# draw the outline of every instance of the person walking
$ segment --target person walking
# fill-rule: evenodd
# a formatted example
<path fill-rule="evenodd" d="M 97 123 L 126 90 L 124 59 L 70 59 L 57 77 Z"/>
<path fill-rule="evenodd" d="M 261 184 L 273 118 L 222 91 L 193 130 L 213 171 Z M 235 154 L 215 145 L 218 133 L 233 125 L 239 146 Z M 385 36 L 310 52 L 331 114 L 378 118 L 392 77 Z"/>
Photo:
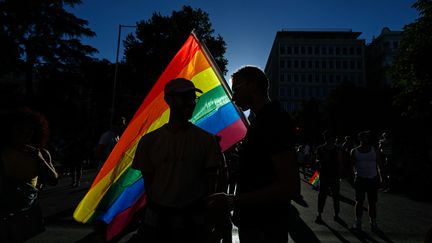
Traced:
<path fill-rule="evenodd" d="M 334 142 L 333 144 L 334 139 L 333 136 L 329 130 L 325 130 L 322 135 L 325 142 L 317 148 L 316 159 L 318 166 L 320 182 L 320 187 L 318 197 L 318 214 L 315 220 L 316 223 L 321 224 L 323 223 L 322 216 L 325 204 L 326 199 L 330 192 L 332 196 L 333 200 L 334 214 L 334 220 L 339 222 L 342 220 L 339 218 L 340 206 L 339 196 L 340 188 L 341 155 L 340 150 Z"/>
<path fill-rule="evenodd" d="M 381 181 L 381 177 L 380 173 L 382 165 L 380 153 L 377 153 L 375 148 L 371 144 L 371 136 L 370 131 L 363 131 L 358 134 L 358 138 L 360 142 L 359 146 L 351 150 L 351 159 L 355 176 L 354 189 L 355 187 L 355 197 L 356 201 L 355 206 L 355 221 L 352 227 L 355 230 L 361 230 L 362 222 L 363 203 L 365 199 L 365 195 L 367 194 L 369 218 L 372 231 L 379 232 L 379 229 L 377 223 L 377 210 L 376 205 L 378 197 L 378 188 Z"/>
<path fill-rule="evenodd" d="M 240 242 L 245 243 L 254 242 L 283 243 L 288 241 L 288 228 L 290 217 L 291 200 L 299 198 L 300 194 L 299 173 L 296 160 L 293 121 L 277 101 L 271 101 L 268 95 L 268 79 L 262 70 L 254 66 L 245 66 L 236 71 L 232 76 L 233 99 L 236 105 L 245 111 L 250 109 L 254 115 L 240 150 L 239 175 L 236 194 L 217 193 L 210 196 L 208 200 L 208 206 L 212 208 L 226 208 L 233 211 L 233 222 L 238 228 Z"/>

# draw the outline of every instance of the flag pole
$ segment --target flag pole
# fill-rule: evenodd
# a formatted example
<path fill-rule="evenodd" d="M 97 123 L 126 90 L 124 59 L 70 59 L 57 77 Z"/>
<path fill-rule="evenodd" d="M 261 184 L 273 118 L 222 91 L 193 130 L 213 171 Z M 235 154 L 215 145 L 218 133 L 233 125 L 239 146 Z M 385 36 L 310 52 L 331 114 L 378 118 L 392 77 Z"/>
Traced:
<path fill-rule="evenodd" d="M 193 31 L 192 29 L 191 33 L 204 52 L 206 58 L 207 58 L 211 65 L 215 70 L 215 72 L 217 76 L 221 82 L 222 86 L 227 94 L 230 100 L 232 100 L 232 93 L 221 71 L 210 52 L 204 43 L 203 44 L 196 34 L 194 29 Z M 245 117 L 244 113 L 240 110 L 234 102 L 233 103 L 233 104 L 236 110 L 239 114 L 244 123 L 248 126 L 250 125 L 249 120 Z"/>

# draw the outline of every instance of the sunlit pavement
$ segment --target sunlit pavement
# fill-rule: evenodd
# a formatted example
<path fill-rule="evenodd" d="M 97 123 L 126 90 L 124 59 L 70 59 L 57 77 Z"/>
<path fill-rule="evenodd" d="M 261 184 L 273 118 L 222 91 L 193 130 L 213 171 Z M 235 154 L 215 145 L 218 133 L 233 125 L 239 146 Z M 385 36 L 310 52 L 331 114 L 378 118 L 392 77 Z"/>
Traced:
<path fill-rule="evenodd" d="M 346 224 L 333 221 L 333 211 L 332 198 L 328 198 L 326 204 L 323 216 L 324 224 L 320 225 L 315 223 L 317 199 L 318 192 L 312 189 L 310 185 L 304 182 L 302 184 L 302 194 L 309 207 L 305 208 L 294 204 L 300 213 L 301 218 L 322 242 L 403 242 L 410 243 L 423 241 L 427 231 L 432 225 L 432 203 L 414 201 L 403 195 L 386 193 L 379 193 L 378 210 L 378 224 L 383 233 L 377 234 L 373 233 L 370 229 L 366 210 L 363 216 L 363 231 L 359 233 L 353 232 L 349 229 L 353 222 L 354 216 L 354 209 L 353 205 L 354 191 L 348 183 L 342 180 L 341 189 L 342 200 L 340 217 Z M 58 187 L 47 187 L 41 194 L 41 204 L 46 220 L 46 231 L 27 242 L 76 242 L 92 232 L 91 226 L 78 223 L 73 220 L 72 215 L 74 209 L 88 189 L 97 171 L 89 170 L 85 173 L 80 187 L 75 188 L 70 186 L 71 180 L 67 177 L 62 177 Z M 233 242 L 238 242 L 237 230 L 233 229 Z M 125 242 L 133 234 L 128 234 L 119 242 Z"/>

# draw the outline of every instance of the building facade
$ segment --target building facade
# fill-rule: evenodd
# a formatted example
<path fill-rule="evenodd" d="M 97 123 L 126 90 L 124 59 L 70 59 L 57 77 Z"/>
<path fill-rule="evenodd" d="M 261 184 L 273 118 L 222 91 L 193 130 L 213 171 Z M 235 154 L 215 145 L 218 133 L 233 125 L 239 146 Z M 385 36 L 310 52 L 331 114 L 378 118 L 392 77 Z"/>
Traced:
<path fill-rule="evenodd" d="M 391 31 L 388 27 L 384 27 L 381 32 L 379 36 L 373 39 L 370 44 L 366 48 L 366 74 L 369 87 L 370 86 L 390 86 L 392 83 L 392 79 L 390 69 L 394 62 L 397 54 L 402 36 L 402 31 Z"/>
<path fill-rule="evenodd" d="M 319 100 L 323 100 L 328 97 L 331 91 L 343 83 L 350 83 L 356 86 L 365 86 L 365 41 L 362 39 L 358 39 L 361 33 L 350 30 L 284 30 L 277 33 L 265 67 L 265 72 L 268 76 L 270 80 L 270 94 L 271 98 L 280 100 L 287 111 L 292 112 L 300 109 L 303 103 L 313 98 Z"/>

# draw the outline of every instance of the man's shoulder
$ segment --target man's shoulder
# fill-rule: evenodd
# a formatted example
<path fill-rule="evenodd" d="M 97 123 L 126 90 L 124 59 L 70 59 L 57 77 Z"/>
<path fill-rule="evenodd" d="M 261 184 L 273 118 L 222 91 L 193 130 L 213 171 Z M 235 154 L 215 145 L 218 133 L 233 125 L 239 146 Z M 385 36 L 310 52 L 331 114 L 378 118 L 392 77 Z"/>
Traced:
<path fill-rule="evenodd" d="M 192 124 L 190 129 L 191 129 L 192 132 L 197 136 L 207 139 L 214 139 L 215 137 L 216 136 L 199 127 L 193 124 Z"/>

